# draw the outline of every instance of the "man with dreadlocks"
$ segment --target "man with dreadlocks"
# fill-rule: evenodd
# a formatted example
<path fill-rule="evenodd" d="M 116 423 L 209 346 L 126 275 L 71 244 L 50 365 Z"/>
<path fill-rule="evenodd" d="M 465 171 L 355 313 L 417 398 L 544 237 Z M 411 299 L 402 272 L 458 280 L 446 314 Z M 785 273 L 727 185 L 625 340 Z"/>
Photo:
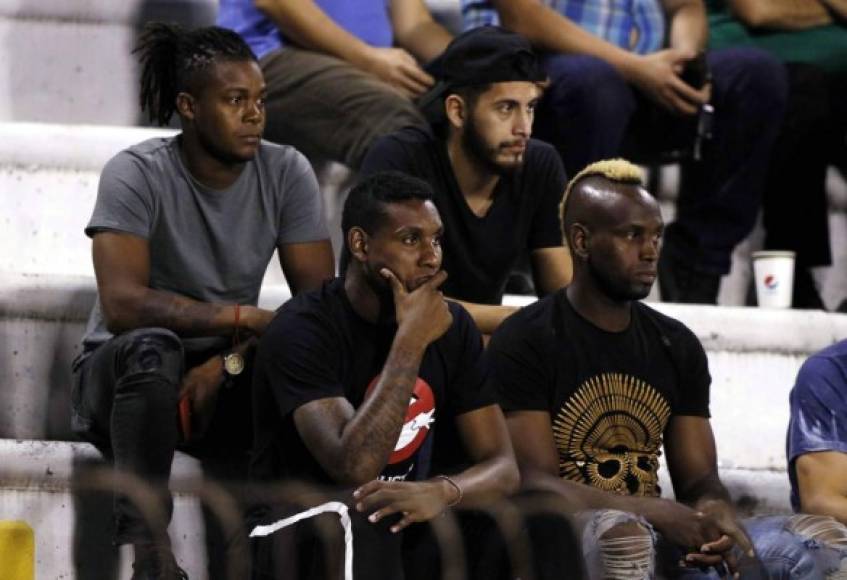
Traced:
<path fill-rule="evenodd" d="M 121 152 L 107 163 L 101 176 L 97 201 L 85 233 L 92 238 L 99 297 L 90 317 L 81 355 L 74 363 L 73 426 L 82 437 L 96 444 L 119 468 L 154 484 L 166 484 L 182 424 L 182 439 L 198 456 L 221 460 L 236 478 L 240 467 L 245 469 L 250 436 L 249 356 L 256 336 L 260 336 L 275 313 L 256 307 L 263 276 L 275 249 L 292 292 L 314 289 L 335 272 L 316 179 L 306 159 L 293 148 L 263 141 L 265 84 L 254 54 L 236 33 L 215 27 L 189 31 L 157 22 L 146 27 L 137 50 L 142 67 L 141 104 L 153 120 L 164 126 L 176 112 L 183 130 L 175 137 L 150 139 Z M 133 543 L 135 548 L 134 580 L 186 578 L 167 546 L 153 546 L 152 533 L 136 508 L 121 496 L 115 503 L 117 543 Z M 172 510 L 172 497 L 161 487 L 161 503 L 168 517 Z"/>
<path fill-rule="evenodd" d="M 707 357 L 698 339 L 685 325 L 641 303 L 655 281 L 664 226 L 657 201 L 643 188 L 640 169 L 620 159 L 592 163 L 570 181 L 560 212 L 563 234 L 573 256 L 573 283 L 516 313 L 499 327 L 489 344 L 489 381 L 499 394 L 523 480 L 572 500 L 581 529 L 588 578 L 605 580 L 659 578 L 716 579 L 725 569 L 755 578 L 819 578 L 839 565 L 829 549 L 807 549 L 795 518 L 768 517 L 739 521 L 718 475 L 715 445 L 709 419 L 710 378 Z M 661 499 L 658 481 L 659 457 L 663 446 L 676 500 Z"/>

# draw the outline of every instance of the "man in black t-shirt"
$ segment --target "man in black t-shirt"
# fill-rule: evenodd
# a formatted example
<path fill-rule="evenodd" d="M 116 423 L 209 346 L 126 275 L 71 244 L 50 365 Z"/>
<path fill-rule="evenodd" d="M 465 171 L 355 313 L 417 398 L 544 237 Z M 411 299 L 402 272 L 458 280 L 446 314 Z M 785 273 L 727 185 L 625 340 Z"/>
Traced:
<path fill-rule="evenodd" d="M 563 287 L 570 280 L 570 260 L 562 241 L 555 214 L 567 181 L 559 156 L 551 145 L 530 139 L 535 108 L 547 77 L 525 38 L 496 27 L 481 27 L 457 37 L 446 49 L 441 64 L 440 84 L 424 99 L 437 101 L 440 118 L 434 133 L 418 128 L 404 129 L 380 139 L 372 146 L 361 168 L 364 174 L 387 169 L 398 170 L 428 181 L 435 190 L 435 203 L 445 224 L 444 267 L 450 275 L 443 288 L 446 296 L 463 302 L 484 334 L 489 334 L 514 309 L 500 306 L 508 277 L 521 258 L 529 253 L 536 290 L 541 296 Z"/>
<path fill-rule="evenodd" d="M 505 321 L 493 336 L 488 351 L 491 366 L 490 381 L 499 394 L 523 477 L 531 483 L 557 492 L 572 501 L 583 529 L 583 551 L 590 577 L 651 577 L 656 570 L 665 577 L 698 577 L 700 568 L 733 569 L 759 566 L 752 558 L 737 559 L 739 549 L 752 556 L 751 534 L 768 572 L 778 577 L 803 577 L 815 564 L 799 539 L 786 530 L 783 519 L 767 519 L 746 523 L 747 532 L 737 521 L 727 492 L 718 477 L 715 446 L 709 420 L 709 370 L 704 350 L 695 335 L 683 324 L 642 304 L 655 280 L 663 223 L 656 200 L 642 187 L 640 169 L 621 159 L 591 164 L 570 182 L 561 209 L 562 227 L 574 259 L 574 278 L 569 287 L 528 306 Z M 661 499 L 657 475 L 663 443 L 677 501 Z"/>
<path fill-rule="evenodd" d="M 341 497 L 368 518 L 367 546 L 353 523 L 356 578 L 397 577 L 395 534 L 413 523 L 430 520 L 452 505 L 505 495 L 516 490 L 518 474 L 502 413 L 485 387 L 481 335 L 461 305 L 445 301 L 439 289 L 447 275 L 441 268 L 443 226 L 432 200 L 432 189 L 421 180 L 393 172 L 374 175 L 353 188 L 345 204 L 342 218 L 348 267 L 343 277 L 326 284 L 321 290 L 299 296 L 285 304 L 258 345 L 254 386 L 255 444 L 251 473 L 254 480 L 268 482 L 286 478 L 356 490 Z M 274 519 L 267 509 L 257 517 L 264 522 Z M 301 577 L 312 577 L 307 565 L 299 570 Z M 256 568 L 261 576 L 265 561 L 260 557 Z"/>

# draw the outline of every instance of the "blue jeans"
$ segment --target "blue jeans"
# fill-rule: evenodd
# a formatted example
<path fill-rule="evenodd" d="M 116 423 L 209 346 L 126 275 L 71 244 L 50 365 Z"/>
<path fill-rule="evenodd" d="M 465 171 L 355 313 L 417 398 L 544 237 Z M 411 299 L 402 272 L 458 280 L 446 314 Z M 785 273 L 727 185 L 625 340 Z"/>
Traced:
<path fill-rule="evenodd" d="M 615 580 L 620 579 L 681 578 L 687 580 L 719 580 L 724 570 L 688 568 L 678 565 L 684 556 L 683 550 L 669 543 L 642 518 L 633 514 L 612 510 L 594 510 L 580 513 L 578 519 L 582 532 L 582 547 L 589 579 Z M 847 563 L 847 528 L 828 517 L 799 516 L 771 516 L 746 519 L 742 522 L 754 544 L 758 560 L 739 555 L 739 569 L 742 578 L 758 578 L 794 580 L 836 579 L 843 559 Z M 614 527 L 637 524 L 638 532 L 610 539 L 602 537 Z"/>
<path fill-rule="evenodd" d="M 676 220 L 666 230 L 664 251 L 696 270 L 717 274 L 728 273 L 732 249 L 753 229 L 761 203 L 764 182 L 772 148 L 782 123 L 788 93 L 787 76 L 783 65 L 765 52 L 750 48 L 711 50 L 706 56 L 712 75 L 712 104 L 715 110 L 713 137 L 704 147 L 701 161 L 693 161 L 689 154 L 696 130 L 696 117 L 683 118 L 665 111 L 644 96 L 605 61 L 590 56 L 548 55 L 544 61 L 551 82 L 537 113 L 534 135 L 557 146 L 570 177 L 593 161 L 625 155 L 640 163 L 658 160 L 660 153 L 675 151 L 683 153 L 682 177 Z"/>

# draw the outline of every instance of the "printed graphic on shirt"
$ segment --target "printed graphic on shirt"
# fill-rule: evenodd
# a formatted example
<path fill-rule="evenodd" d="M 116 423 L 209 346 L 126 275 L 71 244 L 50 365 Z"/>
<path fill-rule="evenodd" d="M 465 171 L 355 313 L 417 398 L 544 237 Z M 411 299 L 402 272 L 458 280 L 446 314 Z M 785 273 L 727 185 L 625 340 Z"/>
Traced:
<path fill-rule="evenodd" d="M 435 400 L 432 388 L 426 381 L 418 377 L 415 384 L 404 419 L 404 424 L 397 442 L 388 462 L 379 479 L 394 481 L 401 481 L 406 480 L 423 458 L 418 456 L 435 422 Z M 370 395 L 381 375 L 377 375 L 370 383 L 366 392 L 366 398 Z"/>
<path fill-rule="evenodd" d="M 553 430 L 559 455 L 560 477 L 589 484 L 606 491 L 641 496 L 657 496 L 660 492 L 658 484 L 658 456 L 664 430 L 670 416 L 670 407 L 666 399 L 649 384 L 628 375 L 613 373 L 605 373 L 586 380 L 562 407 L 554 421 Z"/>

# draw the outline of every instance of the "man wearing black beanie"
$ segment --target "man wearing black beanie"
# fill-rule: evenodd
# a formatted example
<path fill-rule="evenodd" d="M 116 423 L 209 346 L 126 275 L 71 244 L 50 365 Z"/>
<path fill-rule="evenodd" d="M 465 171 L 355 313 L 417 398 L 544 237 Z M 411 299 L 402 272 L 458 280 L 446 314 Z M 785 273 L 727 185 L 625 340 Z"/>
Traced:
<path fill-rule="evenodd" d="M 364 175 L 391 168 L 424 179 L 435 189 L 435 201 L 445 226 L 444 247 L 444 267 L 450 275 L 443 288 L 446 296 L 462 302 L 484 334 L 490 334 L 514 309 L 500 305 L 509 275 L 528 252 L 537 294 L 544 295 L 563 287 L 570 280 L 570 259 L 558 229 L 557 211 L 567 180 L 557 152 L 550 146 L 530 138 L 535 109 L 548 79 L 526 39 L 497 27 L 479 27 L 454 39 L 434 67 L 439 82 L 419 103 L 433 117 L 431 131 L 410 127 L 381 138 L 371 148 L 362 166 Z"/>

